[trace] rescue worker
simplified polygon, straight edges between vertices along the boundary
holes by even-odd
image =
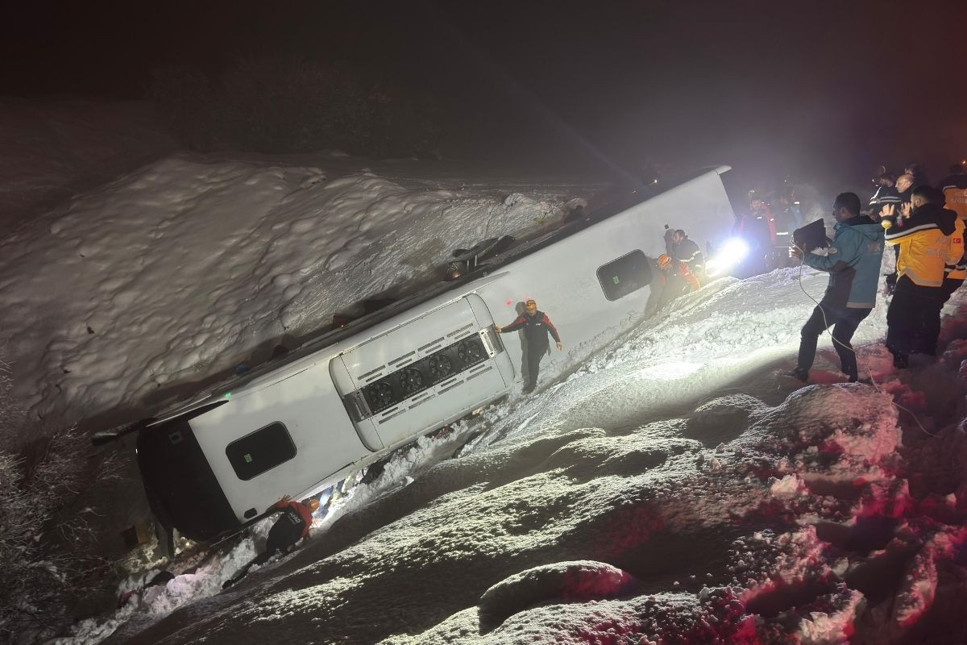
[[[956,290],[962,285],[967,275],[967,254],[964,247],[965,223],[963,218],[958,217],[955,222],[955,232],[949,237],[948,252],[945,261],[945,274],[942,289],[942,300],[941,305],[945,304]]]
[[[774,217],[771,211],[770,205],[766,202],[757,198],[753,198],[750,203],[750,210],[753,218],[763,221],[769,232],[771,245],[775,245],[777,238],[777,231]]]
[[[901,175],[895,181],[896,200],[881,205],[880,215],[882,220],[886,213],[885,207],[890,204],[894,205],[892,213],[899,216],[903,208],[908,208],[910,203],[914,184],[914,177],[910,172],[905,172]],[[896,267],[893,272],[887,275],[885,283],[887,295],[894,293],[899,273]],[[900,264],[899,263],[900,246],[894,246],[894,254],[896,265]]]
[[[963,164],[955,164],[950,167],[950,175],[940,182],[939,187],[944,194],[945,202],[945,207],[956,212],[961,219],[967,219],[967,170]]]
[[[787,188],[786,193],[778,198],[776,211],[774,213],[774,218],[776,223],[777,233],[791,234],[796,229],[802,226],[802,215],[799,201],[796,200],[794,188]]]
[[[963,241],[965,230],[965,220],[967,220],[967,171],[963,164],[955,164],[950,167],[950,175],[941,182],[939,186],[944,195],[945,207],[957,213],[958,217],[956,224],[957,228],[952,237],[951,255],[955,255],[957,239]],[[943,287],[943,302],[946,303],[954,292],[962,285],[967,274],[967,251],[960,258],[952,262],[950,256],[945,270],[945,277]]]
[[[741,238],[749,245],[749,252],[739,272],[742,277],[764,273],[770,270],[770,259],[773,255],[774,247],[771,241],[771,233],[766,221],[762,218],[757,218],[753,214],[738,212],[736,216],[736,220],[733,229],[733,235]]]
[[[684,263],[676,261],[666,254],[661,254],[656,261],[658,279],[652,282],[650,295],[645,307],[645,318],[650,317],[684,294],[699,290],[700,286],[699,282]]]
[[[791,375],[806,382],[813,362],[819,335],[832,325],[833,346],[840,359],[842,371],[852,383],[858,381],[858,368],[855,354],[850,341],[860,322],[868,316],[875,305],[878,280],[884,246],[884,233],[881,227],[869,217],[860,214],[860,199],[855,193],[841,193],[834,202],[832,214],[836,221],[834,238],[827,254],[820,255],[794,247],[791,252],[806,265],[830,274],[828,285],[823,297],[802,329],[797,366]]]
[[[885,171],[876,178],[877,188],[869,201],[869,209],[870,215],[874,220],[879,220],[882,207],[886,204],[900,204],[900,198],[895,186],[896,180],[895,175]]]
[[[525,382],[523,393],[528,394],[535,389],[538,377],[540,362],[544,355],[550,353],[548,334],[553,337],[558,350],[562,350],[563,346],[558,332],[546,314],[538,310],[536,300],[528,299],[525,304],[525,313],[519,316],[510,324],[503,327],[495,326],[495,330],[498,334],[512,331],[523,330],[524,341],[523,346],[523,362],[526,369]]]
[[[685,265],[689,273],[697,280],[700,286],[705,280],[705,275],[704,256],[697,243],[688,238],[684,230],[679,229],[674,231],[672,238],[673,243],[671,256],[673,260]]]
[[[949,238],[956,230],[957,213],[942,207],[943,195],[938,189],[928,186],[920,186],[912,191],[910,206],[904,206],[898,216],[890,205],[884,206],[885,243],[900,248],[897,263],[898,280],[887,316],[888,331],[886,345],[893,355],[895,368],[906,368],[909,363],[909,355],[914,352],[935,355],[937,338],[939,334],[946,260],[956,253],[956,244]]]
[[[243,578],[251,567],[255,565],[261,566],[277,553],[285,554],[290,550],[301,540],[307,537],[312,523],[312,515],[319,507],[319,499],[311,498],[305,503],[291,501],[289,497],[285,496],[270,509],[282,513],[269,530],[265,551],[240,569],[234,576],[223,584],[223,588],[228,588]]]

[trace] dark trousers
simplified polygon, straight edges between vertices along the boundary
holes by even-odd
[[[549,347],[547,345],[542,346],[535,343],[536,347],[529,344],[527,349],[525,358],[527,367],[526,379],[524,389],[526,391],[531,391],[536,387],[539,371],[539,366],[540,362]]]
[[[954,292],[963,284],[964,280],[962,279],[957,279],[945,278],[942,287],[942,296],[944,305],[948,301]]]
[[[888,294],[892,294],[895,289],[898,276],[897,269],[894,268],[893,272],[886,275],[886,290]],[[893,246],[895,261],[898,261],[900,246]]]
[[[896,356],[905,357],[914,352],[935,355],[937,339],[940,331],[940,311],[944,305],[943,288],[919,286],[905,276],[901,276],[898,280],[887,314],[888,332],[886,342],[887,348]]]
[[[300,519],[296,523],[290,515],[299,516],[293,511],[288,516],[285,511],[283,516],[273,524],[268,534],[265,551],[255,559],[254,563],[261,565],[265,563],[276,553],[286,553],[301,539],[301,535],[304,525]]]
[[[798,367],[808,372],[814,360],[819,335],[833,325],[832,339],[834,348],[840,359],[843,373],[853,378],[857,377],[858,371],[855,353],[850,342],[852,337],[861,321],[867,317],[872,310],[871,308],[855,308],[837,307],[822,303],[816,307],[801,331],[801,340],[798,359]]]

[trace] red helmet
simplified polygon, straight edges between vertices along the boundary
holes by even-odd
[[[672,261],[672,259],[666,254],[662,254],[658,257],[657,262],[659,269],[664,269],[669,267]]]

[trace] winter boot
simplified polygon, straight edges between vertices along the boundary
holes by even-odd
[[[801,367],[797,367],[787,375],[803,382],[808,382],[809,371]]]

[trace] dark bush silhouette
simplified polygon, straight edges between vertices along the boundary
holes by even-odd
[[[78,503],[82,493],[97,482],[109,484],[114,463],[91,459],[91,442],[73,428],[32,441],[16,454],[0,450],[0,605],[0,642],[46,638],[61,631],[72,622],[69,606],[86,593],[100,588],[111,574],[109,563],[90,554],[95,537],[96,512]],[[24,421],[10,395],[11,381],[4,365],[0,360],[0,433],[9,440]]]

